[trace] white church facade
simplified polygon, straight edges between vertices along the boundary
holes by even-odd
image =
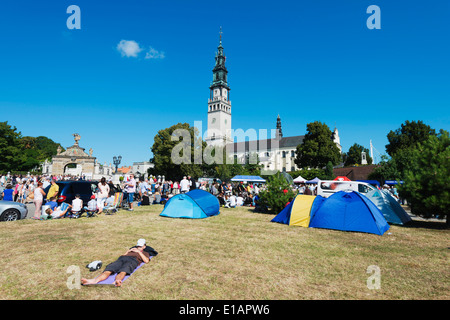
[[[208,100],[208,115],[207,130],[205,140],[208,145],[219,146],[225,146],[229,157],[236,159],[238,163],[244,164],[257,155],[259,162],[262,167],[261,174],[271,174],[278,171],[283,172],[295,171],[301,169],[295,164],[296,152],[297,146],[303,142],[304,135],[283,137],[280,117],[278,114],[276,125],[276,129],[273,130],[275,136],[273,139],[270,132],[264,137],[239,137],[241,142],[236,141],[236,134],[237,130],[232,130],[232,109],[230,97],[230,88],[228,82],[228,71],[224,64],[226,60],[222,44],[222,38],[220,34],[220,41],[215,58],[215,66],[213,70],[213,80],[210,86],[210,97]],[[335,142],[341,152],[342,152],[338,130],[335,127],[331,139]],[[246,131],[239,130],[241,133]]]

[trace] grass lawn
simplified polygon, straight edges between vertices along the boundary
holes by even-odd
[[[305,299],[449,299],[449,230],[443,228],[443,223],[415,222],[409,227],[394,226],[383,236],[369,234],[287,226],[270,222],[274,215],[254,213],[251,208],[221,209],[221,215],[199,220],[163,218],[159,216],[163,206],[156,206],[136,207],[135,212],[121,211],[115,215],[73,220],[37,221],[29,220],[0,223],[0,248],[1,252],[0,299],[61,299],[68,300],[89,299],[125,300],[130,299],[210,299],[214,300],[245,299],[299,300]],[[91,272],[84,266],[95,260],[103,260],[103,266],[114,261],[140,238],[145,238],[148,244],[160,253],[118,288],[112,286],[68,288],[67,281],[74,274],[66,272],[70,266],[79,266],[82,277],[93,278],[102,271]],[[369,266],[378,266],[381,278],[380,289],[368,289],[366,280],[374,274],[366,272]]]

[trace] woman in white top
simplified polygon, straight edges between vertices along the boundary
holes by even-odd
[[[35,213],[32,219],[39,220],[41,215],[41,209],[43,201],[43,199],[45,195],[45,193],[42,188],[42,183],[40,182],[38,182],[38,186],[34,189],[34,197],[33,201],[35,206]]]
[[[110,189],[109,185],[106,182],[106,180],[103,176],[98,184],[97,203],[98,209],[99,209],[98,213],[100,214],[103,210],[105,201],[109,197]]]

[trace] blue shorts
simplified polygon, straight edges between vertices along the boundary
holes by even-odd
[[[128,202],[130,203],[134,201],[134,193],[128,193]]]

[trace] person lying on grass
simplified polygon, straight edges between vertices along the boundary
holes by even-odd
[[[96,278],[92,279],[88,279],[84,278],[81,279],[81,284],[84,285],[96,284],[107,279],[111,274],[116,274],[115,281],[114,283],[116,287],[120,287],[125,276],[130,274],[142,263],[147,263],[150,261],[148,252],[144,251],[146,244],[144,239],[139,239],[136,246],[128,250],[127,250],[125,254],[121,256],[115,261],[106,266],[102,274]]]
[[[45,210],[45,214],[41,215],[40,219],[42,220],[57,219],[62,218],[72,206],[70,205],[68,205],[64,211],[63,209],[62,211],[61,206],[55,208],[55,210],[50,209],[52,208],[48,208]]]

